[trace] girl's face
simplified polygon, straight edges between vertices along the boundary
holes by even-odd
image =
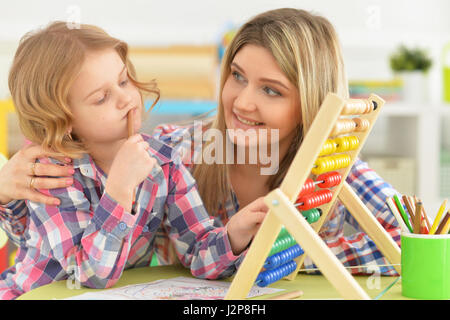
[[[253,129],[257,132],[262,129],[267,129],[267,142],[259,139],[259,143],[266,143],[271,140],[270,135],[271,129],[278,129],[280,151],[283,146],[289,146],[293,138],[297,133],[295,129],[301,120],[299,96],[297,88],[289,81],[280,68],[270,51],[260,46],[248,44],[243,47],[237,52],[230,66],[231,71],[224,85],[222,93],[222,101],[224,108],[224,113],[227,129],[234,129],[235,135],[231,138],[233,143],[237,144],[254,145],[249,139],[241,139],[238,129],[245,130],[240,134],[245,136],[249,129]]]
[[[73,132],[83,141],[89,143],[108,143],[127,138],[127,112],[134,112],[134,126],[135,132],[140,129],[141,123],[142,102],[139,90],[129,80],[125,64],[114,49],[106,49],[108,50],[89,52],[87,55],[80,72],[69,92],[69,103],[74,117],[72,124]]]

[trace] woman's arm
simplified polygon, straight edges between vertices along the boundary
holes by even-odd
[[[182,165],[171,164],[172,168],[169,175],[169,194],[167,198],[168,216],[165,224],[178,256],[182,264],[190,268],[193,275],[200,278],[215,279],[231,276],[235,272],[245,253],[245,250],[265,216],[267,208],[263,203],[253,203],[254,210],[248,210],[247,215],[240,215],[240,222],[236,223],[237,227],[233,226],[215,227],[213,219],[208,215],[195,185],[195,181],[186,168]],[[228,228],[236,229],[231,233]],[[233,236],[238,243],[232,241]]]
[[[9,237],[17,246],[24,242],[23,232],[28,224],[29,214],[28,209],[23,199],[28,199],[32,201],[39,202],[46,204],[59,204],[59,199],[55,197],[46,195],[34,188],[40,188],[47,189],[65,187],[72,183],[73,168],[69,163],[71,159],[60,159],[66,165],[47,164],[37,163],[36,159],[43,157],[47,154],[42,147],[35,145],[29,145],[18,151],[0,170],[0,227],[6,231]]]

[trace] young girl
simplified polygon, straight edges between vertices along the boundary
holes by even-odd
[[[153,135],[183,154],[183,161],[193,173],[206,208],[213,216],[217,225],[233,226],[232,217],[244,213],[254,206],[251,202],[279,186],[322,102],[328,92],[334,92],[345,98],[349,96],[341,51],[334,28],[325,18],[298,9],[277,9],[260,14],[243,25],[238,31],[228,49],[223,60],[217,116],[213,119],[187,126],[167,125],[158,128]],[[204,163],[196,156],[207,149],[207,142],[202,141],[197,132],[205,132],[211,128],[219,130],[225,138],[227,129],[259,130],[266,129],[279,129],[279,169],[274,175],[261,175],[261,168],[268,164]],[[339,205],[331,213],[319,234],[344,265],[354,267],[349,270],[353,273],[371,273],[375,271],[385,275],[396,275],[394,267],[386,267],[387,262],[370,238],[363,232],[350,214],[343,206]],[[398,244],[400,244],[400,228],[385,204],[385,199],[397,192],[363,162],[357,159],[346,180],[378,220]],[[165,230],[161,229],[161,233],[155,240],[165,248],[169,246]],[[349,236],[343,234],[345,222],[355,228],[355,232]],[[167,253],[159,258],[161,262],[172,263],[174,259]],[[314,268],[312,261],[307,258],[304,266],[310,269]],[[13,201],[8,208],[20,207],[21,201]],[[15,221],[15,211],[9,211],[8,219]],[[29,178],[24,175],[16,179],[19,184]],[[263,148],[268,142],[261,142]],[[8,196],[12,200],[18,197]]]
[[[227,228],[216,228],[203,206],[192,177],[181,163],[172,148],[148,136],[136,134],[127,139],[127,121],[129,112],[133,114],[135,130],[139,130],[143,108],[142,91],[160,95],[155,83],[145,85],[134,80],[134,69],[127,56],[127,45],[94,26],[83,25],[78,29],[68,29],[64,22],[56,22],[44,29],[27,35],[22,39],[14,59],[9,78],[9,85],[23,133],[29,140],[42,145],[56,154],[73,158],[74,176],[66,181],[66,187],[47,191],[59,199],[59,206],[26,201],[30,218],[16,258],[16,264],[1,275],[0,298],[12,299],[27,291],[50,282],[71,277],[83,285],[95,288],[109,287],[117,281],[124,269],[149,265],[155,248],[155,232],[163,225],[177,253],[178,258],[195,276],[210,279],[231,275],[267,210],[262,203],[259,211],[246,216],[238,214],[236,223]],[[42,158],[39,163],[61,163],[50,158]],[[32,179],[29,186],[34,187]]]

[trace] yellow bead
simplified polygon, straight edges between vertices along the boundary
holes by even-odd
[[[327,139],[320,152],[319,156],[326,155],[328,155],[336,152],[336,145],[335,141],[331,139]]]
[[[346,138],[348,137],[339,137],[335,139],[334,139],[336,143],[337,147],[336,148],[336,152],[344,152],[348,150],[349,148],[349,140]]]
[[[311,172],[316,175],[335,170],[340,169],[346,167],[350,164],[350,160],[351,160],[350,156],[346,154],[337,154],[332,156],[324,157],[320,157],[316,159],[314,166]]]
[[[336,148],[336,152],[345,152],[347,151],[356,149],[359,145],[359,139],[355,136],[347,136],[343,137],[339,137],[333,140],[335,141],[337,146]]]

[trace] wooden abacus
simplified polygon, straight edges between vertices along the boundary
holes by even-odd
[[[280,187],[270,193],[264,198],[269,210],[232,282],[225,299],[245,299],[255,282],[262,287],[285,277],[289,280],[294,280],[307,254],[344,299],[371,299],[345,268],[318,234],[337,198],[346,207],[362,228],[375,243],[384,256],[389,260],[400,274],[400,247],[396,243],[345,181],[353,164],[372,128],[385,101],[373,94],[367,99],[343,99],[330,92],[323,102],[294,159]],[[319,175],[315,181],[308,177]],[[267,269],[259,274],[263,267]],[[317,192],[316,185],[320,188]]]

